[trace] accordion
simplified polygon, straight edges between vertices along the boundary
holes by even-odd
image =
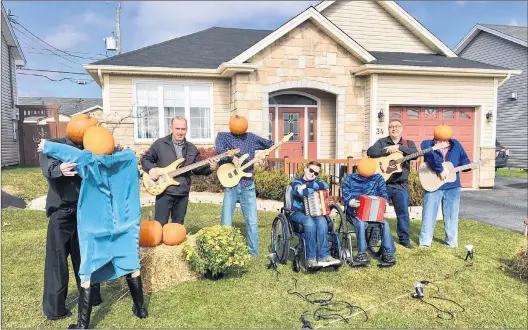
[[[383,197],[363,195],[359,195],[359,201],[360,205],[357,211],[357,218],[361,221],[379,222],[383,221],[385,211],[387,202]]]
[[[306,197],[303,197],[305,213],[305,215],[314,217],[318,216],[322,216],[330,214],[330,210],[328,198],[328,190],[318,190]]]

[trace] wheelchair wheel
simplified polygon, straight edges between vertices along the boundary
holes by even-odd
[[[334,203],[330,203],[330,208],[331,212],[330,217],[333,220],[334,224],[334,229],[338,231],[337,232],[340,237],[343,237],[349,233],[348,228],[346,217],[342,209],[338,204]]]
[[[366,230],[367,249],[372,256],[374,257],[378,257],[382,254],[381,233],[381,226],[378,224],[370,224],[369,222],[369,225]]]
[[[300,257],[296,255],[293,261],[292,268],[294,272],[299,273],[301,269],[300,262]]]
[[[288,223],[285,215],[282,213],[276,216],[272,224],[271,241],[271,247],[272,253],[275,253],[278,261],[283,264],[287,262],[289,254],[289,244],[290,244]]]

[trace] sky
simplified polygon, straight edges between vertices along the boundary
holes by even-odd
[[[114,54],[105,50],[104,38],[111,36],[116,29],[116,9],[119,2],[111,1],[9,1],[2,1],[6,10],[10,10],[14,20],[19,23],[13,25],[27,61],[26,68],[86,73],[81,64],[87,64]],[[256,29],[275,29],[311,5],[316,5],[319,1],[168,1],[130,2],[124,1],[121,5],[120,25],[122,44],[122,53],[216,26]],[[401,6],[451,49],[478,23],[514,25],[527,25],[528,1],[397,1]],[[19,96],[88,97],[102,98],[101,88],[87,75],[81,75],[19,70],[17,76]],[[44,77],[27,75],[40,74],[57,81],[51,81]],[[88,84],[78,85],[76,80],[85,80]]]

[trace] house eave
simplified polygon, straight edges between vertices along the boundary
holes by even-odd
[[[26,60],[21,47],[11,24],[6,17],[8,17],[3,5],[1,6],[2,14],[2,34],[4,35],[7,44],[12,52],[16,67],[22,67],[26,65]]]
[[[363,76],[378,73],[408,75],[425,75],[448,76],[459,76],[482,77],[506,77],[509,75],[520,75],[523,70],[508,70],[486,69],[460,68],[438,67],[424,67],[410,66],[388,65],[384,65],[366,64],[351,72],[355,76]]]
[[[528,48],[528,43],[522,40],[505,34],[493,29],[477,24],[472,29],[456,46],[454,49],[455,53],[460,54],[467,46],[478,34],[481,31],[489,33],[496,36],[523,46]]]

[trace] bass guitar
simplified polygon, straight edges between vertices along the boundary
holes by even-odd
[[[442,185],[448,182],[456,182],[456,173],[462,171],[469,169],[475,169],[482,165],[486,165],[490,160],[482,160],[478,162],[473,162],[467,165],[460,166],[456,167],[450,162],[443,162],[442,164],[443,168],[447,170],[448,174],[445,180],[441,180],[437,173],[433,170],[425,163],[421,164],[418,172],[420,182],[424,190],[431,192],[438,190]]]

